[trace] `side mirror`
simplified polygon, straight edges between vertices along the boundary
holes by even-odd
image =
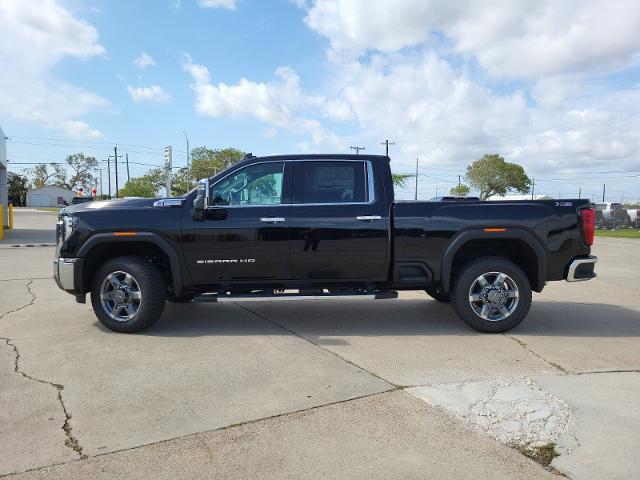
[[[197,221],[203,221],[205,217],[205,210],[208,205],[209,201],[209,179],[203,179],[198,182],[198,184],[196,196],[193,201],[192,208],[192,218]]]

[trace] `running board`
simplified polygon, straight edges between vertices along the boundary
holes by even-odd
[[[325,293],[311,294],[289,293],[249,294],[228,295],[210,294],[203,294],[195,297],[194,301],[199,302],[213,302],[217,303],[232,302],[278,301],[328,300],[371,300],[394,299],[398,297],[397,291],[377,291],[372,293],[359,294],[349,293],[341,294]]]

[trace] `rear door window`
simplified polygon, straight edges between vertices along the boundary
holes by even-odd
[[[367,203],[367,174],[365,162],[355,161],[321,161],[301,162],[297,165],[295,183],[296,203],[313,204]]]

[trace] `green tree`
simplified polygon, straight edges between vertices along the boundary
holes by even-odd
[[[467,167],[466,179],[474,188],[480,192],[480,199],[484,200],[493,195],[504,195],[510,190],[515,190],[522,193],[526,193],[530,191],[531,181],[521,166],[514,163],[508,163],[499,154],[485,154],[481,159],[477,160]]]
[[[141,197],[152,198],[158,196],[160,189],[165,186],[165,180],[163,168],[156,168],[151,170],[146,174],[132,179],[126,183],[124,187],[119,190],[118,195],[120,197]]]
[[[450,193],[451,195],[460,196],[467,196],[470,192],[470,187],[464,184],[460,184],[450,189]]]
[[[59,169],[55,176],[55,184],[62,187],[72,190],[82,187],[86,188],[96,183],[95,173],[98,167],[98,162],[94,157],[86,156],[82,153],[68,155],[65,161],[68,167]]]
[[[50,164],[39,164],[32,168],[27,170],[26,173],[28,179],[31,187],[35,189],[50,185],[56,184],[56,178],[64,173],[64,168],[61,164],[52,163]],[[49,167],[51,167],[51,171]]]
[[[191,165],[190,178],[192,186],[199,180],[203,178],[207,178],[242,160],[246,153],[236,148],[210,149],[204,146],[191,149]]]
[[[408,179],[416,176],[412,174],[406,174],[392,173],[392,182],[395,187],[404,188],[406,188]]]
[[[8,174],[8,196],[10,201],[12,201],[15,206],[22,206],[26,205],[26,196],[28,189],[28,181],[26,176],[20,175],[10,172]]]

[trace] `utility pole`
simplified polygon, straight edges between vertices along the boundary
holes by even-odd
[[[116,197],[117,199],[119,195],[118,190],[119,190],[118,183],[118,160],[117,147],[117,143],[114,147],[114,151],[115,169],[115,181]]]
[[[415,200],[418,200],[418,174],[419,166],[418,161],[419,163],[418,156],[416,159],[416,163],[415,182]]]
[[[386,155],[388,158],[389,154],[389,146],[391,145],[395,145],[395,142],[389,142],[389,140],[388,139],[383,142],[381,142],[381,145],[385,145],[386,149]]]
[[[579,187],[579,193],[578,198],[581,199],[581,187]]]
[[[129,164],[128,153],[126,153],[126,160],[127,178],[127,182],[130,182],[130,177]]]
[[[361,150],[365,150],[366,148],[367,147],[354,146],[350,146],[349,148],[356,151],[356,154],[359,155],[359,151]]]
[[[171,197],[171,180],[172,158],[172,146],[165,146],[164,149],[165,173],[166,183],[166,190],[165,194],[166,198]]]
[[[103,193],[103,169],[101,168],[99,168],[100,176],[100,194],[102,197]]]
[[[460,189],[461,185],[461,175],[458,175],[458,186]]]
[[[605,200],[606,184],[603,184],[602,203],[603,202],[604,204]]]
[[[111,192],[111,180],[110,161],[110,156],[107,157],[108,171],[108,191],[109,199],[113,198],[112,197]]]
[[[118,197],[118,192],[119,188],[118,183],[118,158],[122,158],[122,155],[118,156],[117,151],[117,143],[114,147],[114,154],[113,159],[114,157],[115,171],[115,191],[116,189],[115,195],[117,199]],[[111,199],[111,188],[109,188],[109,195]],[[110,184],[110,174],[109,172],[109,186]],[[108,164],[110,168],[110,161]],[[111,156],[109,156],[110,160]]]
[[[532,200],[534,199],[535,183],[535,178],[533,178],[532,181],[531,199]]]
[[[187,191],[191,190],[190,189],[190,157],[189,142],[187,134],[184,130],[183,133],[186,141],[187,157],[186,161],[187,165],[186,179],[186,183]]]

